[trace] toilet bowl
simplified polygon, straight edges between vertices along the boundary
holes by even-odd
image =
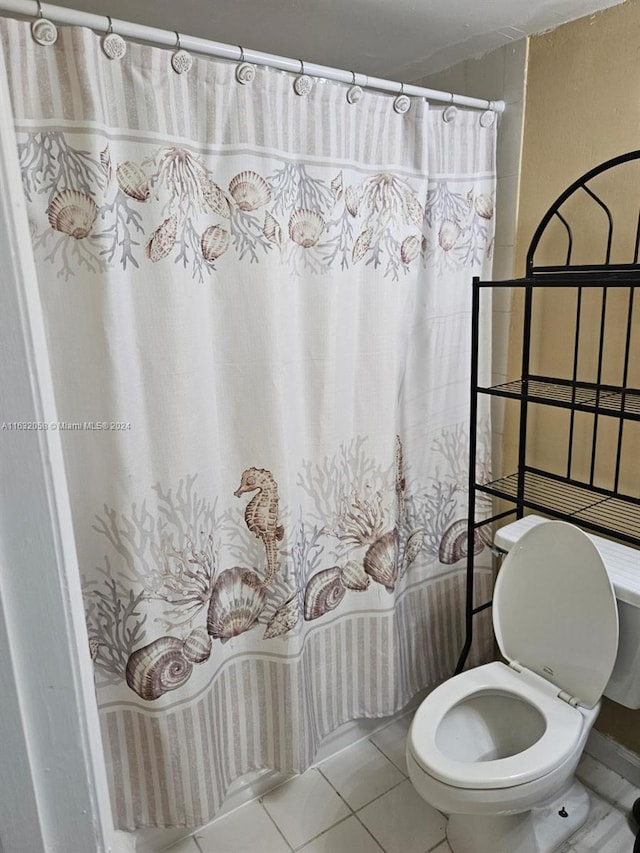
[[[497,643],[507,663],[495,662],[460,673],[434,690],[417,709],[407,740],[407,760],[410,778],[417,792],[431,805],[448,815],[447,836],[453,853],[552,853],[584,823],[589,809],[588,794],[573,775],[600,707],[599,701],[613,669],[618,646],[618,620],[615,594],[598,549],[582,531],[566,522],[537,523],[516,542],[501,568],[494,591],[493,618]]]

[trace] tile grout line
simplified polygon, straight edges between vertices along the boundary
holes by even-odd
[[[403,778],[402,780],[396,783],[392,786],[386,791],[376,796],[371,800],[367,803],[362,806],[356,811],[353,813],[357,816],[359,812],[368,807],[382,797],[388,794],[393,790],[408,781],[408,778]]]
[[[324,774],[319,766],[316,768],[324,780],[328,783],[333,790],[350,811],[352,816],[355,812],[355,811],[340,793],[328,777]]]
[[[325,829],[311,838],[307,840],[302,844],[292,849],[294,852],[303,850],[305,846],[318,839],[341,824],[351,819],[355,815],[351,814],[339,820],[335,823]]]
[[[392,718],[386,723],[373,731],[370,735],[366,735],[353,742],[346,745],[332,754],[325,757],[320,761],[312,763],[307,769],[319,769],[321,765],[347,752],[352,748],[366,741],[370,741],[372,737],[381,733],[399,722],[406,717],[415,713],[415,709],[404,711],[398,715],[392,715]],[[359,719],[372,719],[364,717]]]
[[[380,753],[382,755],[406,778],[405,779],[409,778],[405,771],[394,762],[392,758],[391,758],[374,742],[371,739],[370,742]]]
[[[271,820],[291,851],[301,850],[305,846],[320,837],[327,832],[354,816],[355,812],[320,769],[320,764],[308,769],[317,771],[320,775],[329,785],[335,793],[349,810],[349,814],[333,823],[315,835],[305,841],[296,847],[289,843],[288,840],[274,819],[260,800],[260,804]]]
[[[427,849],[427,853],[434,853],[434,851],[436,851],[439,846],[443,844],[443,842],[447,842],[446,831],[445,829],[445,834],[442,839],[439,840],[434,846]]]
[[[194,841],[194,843],[197,849],[198,853],[203,853],[202,849],[195,834],[195,833],[189,837]],[[170,849],[167,853],[171,853]]]
[[[376,843],[380,849],[386,853],[386,851],[379,841],[373,834],[369,828],[364,823],[360,818],[357,813],[354,814],[355,818]]]
[[[289,849],[290,853],[294,849],[287,839],[275,820],[271,815],[268,810],[264,805],[260,797],[258,800],[259,805],[272,823],[283,840]]]
[[[332,824],[324,829],[316,835],[306,840],[302,845],[295,847],[291,845],[276,821],[272,816],[262,801],[262,797],[257,800],[291,851],[297,851],[353,816],[357,816],[356,810],[350,805],[340,792],[322,770],[323,761],[310,769],[316,770],[327,783],[351,813]],[[363,804],[360,808],[364,808],[399,785],[408,780],[403,771],[375,744],[371,742],[374,747],[391,765],[395,769],[404,777],[385,791],[375,797],[367,803]],[[358,819],[361,824],[376,842],[380,847],[379,843],[362,822]],[[368,738],[363,738],[362,741],[369,740]],[[346,752],[350,747],[340,752]]]
[[[397,788],[411,779],[407,776],[386,791],[373,798],[370,802],[364,805],[354,812],[355,816],[380,847],[384,850],[378,839],[374,836],[360,817],[359,813],[366,808],[379,799]],[[446,831],[442,838],[437,841],[435,845],[427,849],[426,853],[431,853],[446,840]]]
[[[390,764],[401,773],[403,779],[375,797],[367,803],[363,804],[358,810],[353,809],[336,788],[328,777],[322,772],[321,765],[317,765],[317,770],[351,811],[351,815],[333,825],[334,827],[343,822],[353,816],[371,837],[382,851],[386,853],[385,849],[378,840],[360,818],[358,812],[388,793],[395,788],[404,783],[407,779],[404,774],[390,758],[374,743],[367,739]],[[333,827],[329,827],[325,832],[329,831]]]
[[[366,807],[372,802],[390,791],[409,778],[399,767],[374,744],[372,744],[383,757],[387,761],[404,777],[400,782],[396,782],[387,789],[374,797],[369,801],[356,809],[351,806],[342,795],[339,790],[335,787],[331,781],[322,771],[320,764],[316,768],[324,778],[352,812],[354,815],[359,810]]]

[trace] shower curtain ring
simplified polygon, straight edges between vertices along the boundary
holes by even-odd
[[[346,94],[346,98],[349,104],[355,104],[362,98],[363,92],[362,88],[356,84],[356,75],[354,71],[351,71],[352,77],[352,83]]]
[[[243,85],[250,83],[254,80],[256,71],[254,66],[252,64],[245,62],[244,54],[244,50],[242,46],[239,46],[240,54],[240,63],[237,67],[235,72],[236,80]]]
[[[400,94],[394,99],[393,106],[394,111],[399,114],[404,114],[408,112],[410,108],[411,104],[409,97],[404,94],[404,84],[402,81],[401,85]]]
[[[187,51],[181,48],[180,37],[179,32],[175,31],[176,39],[176,49],[171,58],[171,64],[173,69],[176,73],[181,74],[189,71],[193,63],[193,58]]]
[[[109,59],[120,59],[126,54],[126,44],[123,38],[119,35],[113,32],[112,16],[107,16],[109,27],[107,32],[102,39],[102,48],[104,52]]]
[[[295,93],[301,96],[306,96],[311,92],[313,85],[312,79],[304,73],[304,64],[302,60],[298,60],[300,63],[300,70],[298,75],[294,81],[293,86]]]
[[[449,105],[444,109],[442,117],[444,121],[448,123],[454,121],[457,115],[458,110],[454,104],[454,99],[455,97],[454,93],[451,93]]]
[[[33,39],[39,44],[43,46],[48,46],[53,44],[57,39],[57,28],[52,22],[44,17],[40,0],[36,0],[38,9],[36,20],[31,23],[31,31]]]
[[[480,119],[480,123],[481,127],[486,128],[492,127],[495,121],[496,115],[494,108],[494,102],[488,99],[486,110],[481,114]]]

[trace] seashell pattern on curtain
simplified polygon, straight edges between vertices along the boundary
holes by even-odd
[[[40,200],[47,199],[46,220],[33,220],[33,247],[43,253],[56,276],[67,280],[85,270],[104,274],[114,262],[124,271],[166,259],[189,271],[195,281],[213,283],[230,266],[239,262],[257,264],[275,254],[281,267],[299,278],[306,273],[329,274],[335,267],[344,273],[359,262],[398,282],[415,267],[459,270],[479,260],[491,245],[493,209],[487,195],[453,189],[445,184],[418,201],[418,182],[387,171],[365,176],[337,197],[330,187],[344,178],[342,170],[331,178],[331,170],[319,177],[303,164],[280,166],[264,177],[253,171],[233,175],[224,191],[214,181],[220,178],[204,160],[186,147],[152,147],[140,164],[128,160],[118,165],[113,179],[114,144],[104,139],[105,148],[95,154],[74,148],[64,131],[31,132],[19,144],[20,159],[25,168],[25,187]],[[424,231],[438,220],[437,239],[429,240]],[[51,196],[50,187],[70,184]],[[296,206],[301,198],[316,208]],[[454,209],[456,220],[441,218]],[[68,237],[80,242],[69,244]]]
[[[393,97],[367,92],[350,104],[343,85],[315,85],[304,99],[292,94],[290,77],[259,67],[248,85],[238,85],[233,64],[197,58],[180,76],[171,67],[171,51],[131,43],[122,59],[106,59],[98,35],[80,28],[62,28],[55,46],[35,45],[27,22],[0,20],[0,34],[13,102],[18,148],[55,388],[114,812],[119,827],[199,826],[213,818],[232,782],[256,767],[296,773],[309,766],[323,737],[347,720],[393,714],[419,691],[451,675],[461,646],[466,542],[470,282],[473,275],[490,275],[494,219],[494,128],[481,128],[478,114],[459,110],[455,122],[442,122],[442,111],[415,100],[402,116],[392,109]],[[491,654],[491,631],[482,615],[471,661],[480,663]],[[491,587],[486,539],[473,544],[478,557],[480,595]],[[488,430],[480,442],[481,466],[490,475]]]

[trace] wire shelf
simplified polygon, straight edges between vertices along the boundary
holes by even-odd
[[[525,507],[538,510],[548,515],[560,518],[571,518],[582,526],[634,544],[640,544],[640,502],[634,498],[612,497],[595,489],[562,480],[536,472],[526,471],[524,475],[524,486],[522,502]],[[518,501],[519,474],[515,473],[489,483],[477,486],[478,490],[494,496],[512,501]]]
[[[480,392],[498,396],[521,400],[526,398],[529,402],[608,415],[614,417],[622,417],[632,420],[640,420],[640,392],[636,389],[626,389],[609,386],[598,386],[588,383],[572,382],[545,377],[516,380],[487,388],[478,388]]]

